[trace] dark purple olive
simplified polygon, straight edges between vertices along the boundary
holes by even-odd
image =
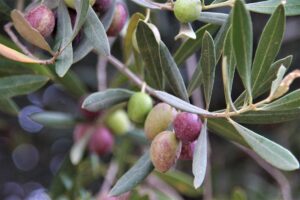
[[[104,155],[109,153],[112,151],[114,143],[114,138],[109,130],[105,127],[101,126],[102,127],[98,127],[94,133],[92,135],[89,142],[89,147],[90,151],[95,153],[99,155]]]
[[[93,7],[94,10],[101,15],[105,14],[112,5],[112,2],[114,1],[110,0],[96,0],[96,1]]]
[[[111,24],[108,30],[107,31],[107,35],[110,36],[117,36],[123,28],[126,22],[128,17],[128,13],[127,8],[125,4],[120,2],[117,2],[116,4],[114,16]]]

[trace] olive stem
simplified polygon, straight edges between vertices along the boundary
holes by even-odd
[[[212,8],[227,7],[225,6],[233,7],[234,5],[235,0],[229,0],[224,2],[213,4],[212,4],[205,6],[207,5],[202,5],[202,9],[205,10],[214,9]]]

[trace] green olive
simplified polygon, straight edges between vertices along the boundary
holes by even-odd
[[[130,121],[127,114],[124,110],[116,110],[107,117],[106,122],[107,125],[113,132],[114,133],[118,135],[122,135],[128,132],[129,131],[131,126]]]
[[[185,23],[191,22],[197,20],[200,16],[200,14],[202,10],[201,1],[199,0],[176,0],[175,4],[174,5],[174,13],[176,17],[180,22]]]
[[[64,0],[67,6],[71,8],[75,9],[75,1],[77,0]],[[91,6],[94,5],[94,4],[96,0],[89,0],[89,2]]]
[[[148,114],[149,113],[153,106],[152,98],[147,94],[143,92],[138,92],[133,95],[132,96],[129,100],[127,109],[129,118],[134,122],[139,123],[143,123],[145,120]]]

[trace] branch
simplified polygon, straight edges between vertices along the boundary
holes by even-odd
[[[289,183],[287,179],[282,172],[271,165],[264,160],[260,157],[253,151],[239,144],[235,143],[234,142],[235,145],[251,157],[270,175],[272,176],[277,183],[280,188],[282,197],[283,197],[283,200],[292,200],[291,188]]]
[[[107,74],[106,70],[107,64],[107,58],[103,56],[99,55],[98,57],[97,70],[98,89],[98,91],[101,91],[106,89],[107,87]]]

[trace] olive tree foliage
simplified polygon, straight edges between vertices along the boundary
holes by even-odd
[[[12,22],[20,37],[40,49],[43,54],[32,54],[13,37],[8,38],[0,34],[0,50],[1,60],[5,60],[7,69],[13,64],[27,70],[23,72],[13,68],[15,73],[0,77],[0,111],[16,116],[19,111],[13,97],[28,94],[41,88],[48,82],[60,84],[72,95],[79,97],[87,93],[86,87],[72,70],[72,65],[82,59],[93,50],[129,79],[127,88],[108,88],[89,95],[82,104],[82,108],[91,111],[97,111],[123,105],[133,96],[133,88],[137,86],[159,101],[164,102],[179,110],[197,114],[202,118],[203,126],[195,147],[192,165],[193,185],[196,189],[202,186],[206,173],[208,150],[208,138],[210,134],[217,134],[230,141],[253,151],[260,157],[274,167],[286,171],[298,170],[299,162],[289,150],[265,137],[263,133],[257,133],[244,126],[248,124],[269,124],[286,122],[300,117],[300,90],[289,91],[290,84],[299,76],[299,71],[286,72],[292,61],[291,55],[281,58],[277,58],[285,30],[286,16],[300,15],[299,0],[270,0],[247,4],[241,0],[215,1],[208,5],[202,2],[202,10],[195,20],[206,24],[194,31],[191,25],[192,21],[181,20],[179,33],[174,39],[182,39],[181,45],[172,53],[160,37],[159,31],[150,20],[152,11],[173,12],[174,2],[159,3],[148,0],[131,0],[145,9],[145,13],[132,13],[123,38],[123,58],[119,61],[110,51],[110,44],[106,32],[112,20],[113,9],[100,20],[87,1],[81,0],[76,7],[76,20],[73,28],[64,1],[57,1],[53,8],[57,10],[57,19],[55,41],[50,44],[33,28],[26,23],[22,14],[6,5],[5,1],[0,0],[0,15]],[[75,188],[80,188],[85,182],[79,174],[84,172],[84,166],[89,164],[83,159],[86,142],[82,141],[71,148],[70,159],[65,160],[49,191],[54,198],[71,193],[81,193]],[[110,195],[117,196],[132,190],[142,183],[145,178],[154,171],[154,167],[150,159],[149,151],[145,152],[127,172],[123,174],[110,190]],[[45,111],[33,119],[47,127],[72,127],[78,119],[64,113]],[[221,67],[226,105],[223,110],[210,110],[210,104],[214,91],[215,73],[217,65]],[[256,51],[253,50],[253,33],[250,12],[255,12],[271,15],[261,34]],[[185,83],[180,71],[189,57],[201,51],[195,70],[189,80]],[[199,191],[190,189],[192,182],[182,180],[185,175],[170,172],[158,176],[169,182],[177,181],[190,188],[186,193],[192,195],[197,195]],[[232,87],[238,75],[245,89],[236,99],[232,99]],[[198,102],[192,101],[194,92],[200,89],[204,98],[204,104],[199,106]],[[230,6],[229,13],[208,12],[211,8]],[[72,42],[79,32],[83,32],[83,37],[77,46],[72,46]],[[139,134],[138,128],[133,131],[144,142],[143,134]],[[69,180],[72,184],[68,185]]]

